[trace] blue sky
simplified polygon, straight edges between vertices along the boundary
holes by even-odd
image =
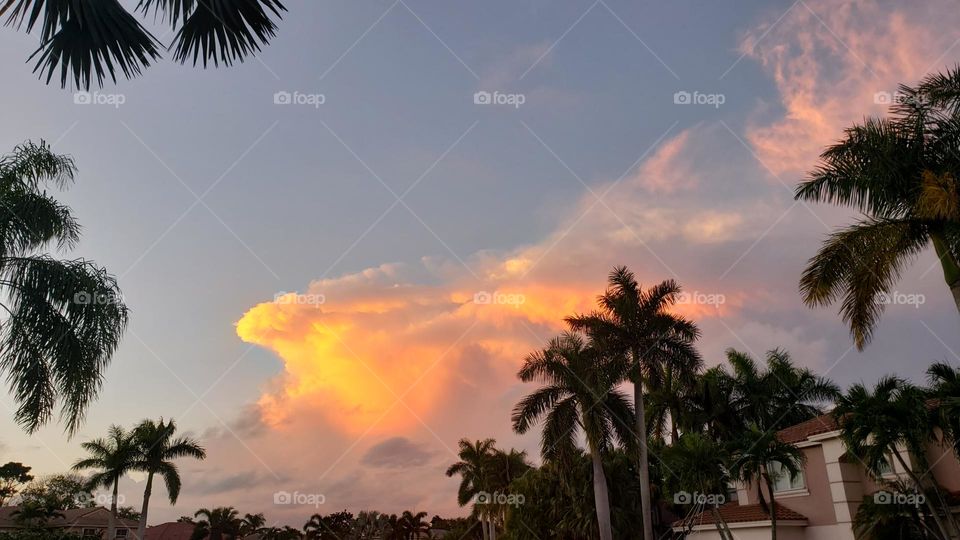
[[[122,106],[74,104],[74,90],[42,85],[25,63],[37,38],[6,29],[0,33],[1,93],[8,110],[0,131],[0,150],[40,137],[77,159],[78,183],[61,196],[84,225],[84,239],[71,256],[90,257],[118,274],[133,320],[83,432],[68,441],[54,425],[28,438],[3,414],[0,459],[24,461],[43,473],[61,471],[79,455],[78,441],[102,433],[110,423],[132,424],[144,417],[172,416],[211,447],[210,460],[186,465],[185,495],[176,509],[157,503],[156,519],[176,517],[203,505],[232,504],[297,524],[297,509],[272,507],[269,494],[278,489],[320,491],[334,509],[372,507],[395,512],[405,505],[453,514],[455,483],[440,474],[459,436],[490,436],[534,451],[537,439],[511,436],[506,413],[525,389],[511,378],[523,355],[558,329],[563,307],[589,305],[613,264],[629,264],[646,283],[677,277],[690,291],[726,296],[724,308],[699,312],[707,363],[718,363],[726,346],[761,352],[776,345],[843,384],[893,371],[916,378],[934,359],[958,363],[957,316],[930,253],[920,258],[898,287],[905,294],[924,295],[925,304],[891,306],[872,345],[857,353],[834,309],[810,310],[801,304],[796,284],[801,270],[829,228],[855,218],[843,210],[795,205],[790,190],[844,125],[884,110],[872,96],[957,62],[955,13],[942,1],[918,7],[894,2],[669,2],[490,2],[474,4],[407,0],[392,2],[290,2],[276,39],[257,58],[229,69],[195,69],[162,61],[137,79],[108,85],[99,92],[123,96]],[[430,346],[447,339],[459,363],[437,358],[443,377],[425,383],[455,389],[410,406],[409,417],[366,433],[350,431],[334,418],[350,408],[321,380],[300,403],[285,402],[285,421],[260,425],[263,398],[295,389],[304,372],[280,350],[292,341],[308,347],[312,318],[345,314],[353,330],[343,343],[391,380],[403,359],[364,345],[366,335],[438,325],[438,317],[479,321],[481,336],[440,325]],[[330,306],[282,318],[305,324],[296,332],[275,322],[276,333],[242,341],[235,325],[250,310],[289,290],[325,294]],[[488,318],[437,306],[467,290],[516,290],[540,299],[530,286],[544,287],[542,310],[557,309],[552,323],[540,313]],[[362,317],[342,305],[391,295],[390,289],[404,291],[396,319]],[[474,104],[477,91],[524,95],[520,107]],[[274,104],[276,92],[324,95],[319,107]],[[721,106],[674,104],[678,91],[723,95]],[[458,388],[470,394],[469,366],[488,366],[473,402],[454,399]],[[372,467],[366,455],[383,455],[383,442],[411,468]],[[527,261],[531,271],[503,278],[497,271],[512,260]],[[396,339],[413,350],[427,338],[405,334]],[[381,485],[397,487],[390,501],[376,493]],[[432,478],[411,488],[411,476]],[[131,504],[140,489],[130,484]]]

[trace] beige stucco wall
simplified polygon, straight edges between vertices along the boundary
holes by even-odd
[[[820,445],[806,447],[802,449],[806,459],[804,471],[806,490],[803,494],[795,494],[789,495],[777,494],[776,501],[797,512],[807,517],[811,526],[824,525],[831,525],[837,523],[834,510],[823,449]],[[757,491],[755,483],[747,491],[748,504],[754,504],[758,503]],[[763,490],[765,497],[769,503],[769,493],[765,486]]]

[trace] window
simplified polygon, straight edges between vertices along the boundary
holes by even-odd
[[[99,532],[94,528],[84,528],[82,534],[85,539],[99,538],[100,536]]]
[[[128,529],[124,528],[118,528],[116,531],[116,537],[121,538],[126,538],[127,536]]]
[[[802,470],[792,479],[789,472],[778,462],[772,462],[768,464],[767,470],[773,485],[774,492],[780,492],[800,490],[805,488],[804,476]]]

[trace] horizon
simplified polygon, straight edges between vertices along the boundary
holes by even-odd
[[[0,462],[23,462],[37,475],[65,472],[83,453],[79,443],[104,435],[111,423],[131,427],[144,419],[170,418],[207,448],[206,460],[179,462],[184,488],[175,507],[155,487],[149,523],[173,521],[202,507],[229,506],[298,528],[314,513],[421,510],[447,519],[469,513],[456,503],[457,479],[445,476],[460,439],[493,439],[540,462],[538,432],[517,435],[510,427],[510,409],[534,387],[516,378],[523,359],[564,329],[563,317],[592,310],[614,266],[627,265],[645,288],[673,278],[686,292],[675,311],[694,320],[704,333],[696,345],[708,367],[724,363],[728,347],[759,357],[780,347],[796,362],[846,387],[894,373],[920,384],[933,361],[960,366],[956,311],[932,249],[924,250],[895,286],[871,343],[858,352],[836,305],[809,309],[799,293],[800,273],[831,231],[858,218],[853,210],[793,200],[795,188],[817,164],[819,153],[855,121],[886,114],[899,86],[960,64],[960,15],[944,0],[916,6],[894,1],[750,0],[731,8],[688,1],[648,7],[615,0],[454,5],[437,1],[390,0],[362,5],[346,2],[288,4],[275,36],[256,56],[229,68],[195,68],[164,58],[138,76],[82,91],[40,81],[27,60],[37,47],[37,35],[0,28],[0,55],[7,81],[0,90],[9,111],[0,140],[3,155],[25,140],[45,141],[77,162],[78,176],[68,190],[48,192],[72,209],[83,228],[79,245],[56,256],[89,258],[116,275],[131,314],[129,327],[105,374],[103,389],[72,439],[55,420],[30,436],[13,419],[14,399],[0,392]],[[119,484],[127,505],[139,507],[144,481],[138,472]],[[323,505],[275,503],[277,492],[323,496]],[[148,17],[143,23],[159,37],[165,30]]]

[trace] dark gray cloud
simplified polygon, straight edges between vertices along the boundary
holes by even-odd
[[[394,437],[385,440],[371,447],[361,459],[361,463],[372,467],[391,468],[416,467],[426,465],[434,454],[419,443],[415,443],[404,437]]]

